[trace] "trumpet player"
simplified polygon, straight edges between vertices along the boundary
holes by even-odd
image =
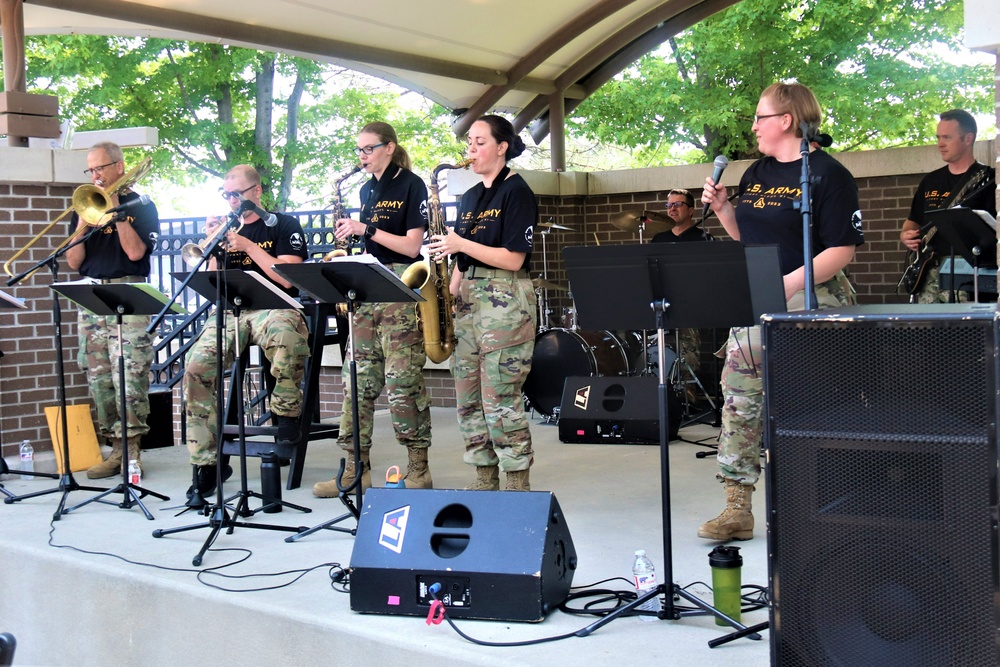
[[[251,165],[236,165],[225,175],[221,194],[234,214],[241,214],[243,225],[239,230],[226,232],[225,268],[257,272],[295,298],[298,290],[273,270],[274,265],[284,263],[301,263],[308,256],[304,232],[296,218],[282,214],[271,214],[265,221],[248,208],[247,201],[261,211],[262,186],[259,174]],[[276,382],[270,398],[271,413],[276,416],[278,444],[295,443],[300,437],[299,417],[301,413],[302,393],[301,387],[306,359],[309,354],[307,327],[303,315],[296,309],[249,310],[241,310],[239,352],[248,344],[258,344],[271,365],[270,372]],[[186,358],[184,381],[187,427],[187,442],[191,463],[197,468],[198,490],[203,495],[212,493],[216,485],[216,382],[218,367],[217,330],[215,317],[211,314]],[[222,364],[229,365],[235,359],[235,320],[227,316],[223,339]],[[209,236],[217,227],[219,220],[210,218],[206,229]],[[208,270],[215,270],[219,263],[213,258],[208,263]],[[223,480],[231,474],[231,468],[225,466]],[[192,487],[188,492],[189,499],[196,490]]]
[[[79,351],[78,363],[87,374],[90,394],[95,404],[99,436],[111,445],[111,455],[86,471],[90,479],[107,478],[120,473],[124,447],[130,459],[140,460],[140,440],[148,432],[147,419],[149,412],[149,376],[153,355],[152,336],[146,332],[150,316],[123,316],[121,341],[118,336],[117,318],[100,316],[81,309],[78,314]],[[150,256],[155,247],[159,228],[158,212],[153,203],[133,207],[113,224],[95,229],[85,242],[69,249],[66,254],[68,265],[83,276],[110,283],[142,283],[147,281],[150,271]],[[95,186],[104,189],[120,180],[126,172],[122,149],[114,143],[102,141],[88,150],[86,174]],[[127,444],[123,442],[118,365],[119,353],[125,356],[125,379]],[[119,193],[107,192],[112,207],[138,200],[139,195],[127,188]],[[78,233],[83,234],[88,224],[74,212],[71,221]]]
[[[358,304],[353,321],[353,338],[349,343],[356,363],[359,424],[353,424],[349,366],[344,364],[343,373],[344,399],[337,444],[347,452],[345,470],[340,481],[345,487],[353,484],[357,474],[353,443],[354,428],[358,429],[361,461],[365,464],[361,482],[363,489],[371,488],[370,453],[372,442],[374,404],[384,387],[387,391],[391,418],[397,442],[407,448],[408,466],[403,481],[407,488],[433,488],[427,457],[431,433],[430,408],[422,371],[426,356],[414,305],[401,303]],[[422,180],[412,172],[408,154],[398,143],[396,131],[386,122],[373,122],[364,126],[357,137],[356,151],[362,168],[372,177],[362,187],[360,220],[342,218],[336,221],[336,237],[340,240],[353,236],[363,239],[366,252],[401,276],[409,265],[421,259],[420,250],[427,225],[426,203],[428,192]],[[313,493],[319,497],[335,497],[340,494],[335,480],[314,484]]]

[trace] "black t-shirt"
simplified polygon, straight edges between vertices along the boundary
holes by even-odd
[[[970,168],[961,174],[952,174],[946,166],[930,172],[923,177],[913,198],[908,218],[922,227],[925,223],[924,215],[926,211],[938,209],[949,204],[953,192],[964,185],[966,178],[985,166],[975,162]],[[961,202],[951,202],[951,205],[960,204],[967,208],[986,211],[996,218],[995,168],[987,167],[987,178],[984,183],[992,186],[983,188],[972,197],[964,196]]]
[[[480,201],[487,193],[483,183],[479,183],[464,194],[460,202],[455,231],[462,237],[490,247],[501,247],[513,252],[522,252],[526,254],[522,269],[528,270],[533,246],[533,229],[538,219],[538,207],[536,197],[520,174],[512,174],[501,182],[494,184],[495,191],[488,202]],[[461,253],[457,256],[458,270],[465,272],[471,265],[492,268]],[[476,216],[476,210],[483,207],[483,211]]]
[[[753,163],[741,178],[736,206],[736,216],[741,242],[745,245],[778,244],[782,275],[788,274],[804,265],[802,213],[794,206],[801,198],[801,159],[790,162],[780,162],[772,157],[765,157]],[[817,150],[810,154],[813,257],[827,248],[863,244],[863,237],[858,189],[851,173],[825,152]]]
[[[127,276],[139,276],[148,277],[150,272],[150,256],[155,248],[159,232],[158,212],[154,203],[128,209],[124,219],[91,235],[84,244],[86,255],[79,269],[81,275],[96,279],[109,279]],[[147,251],[139,261],[131,261],[121,246],[116,225],[131,224],[147,247]],[[139,194],[129,192],[119,197],[119,203],[124,204],[139,198]],[[79,216],[74,212],[71,218],[71,227],[75,230]]]
[[[282,255],[292,255],[300,257],[304,260],[308,257],[307,243],[299,221],[294,217],[276,212],[277,223],[271,228],[259,219],[250,224],[244,224],[239,234],[255,243],[271,256],[276,258]],[[246,253],[240,252],[226,253],[225,268],[230,269],[241,269],[245,271],[254,271],[270,280],[265,271],[252,260]],[[298,295],[298,288],[287,289],[279,285],[286,293],[293,297]]]
[[[367,224],[374,224],[379,229],[398,236],[405,236],[408,230],[416,228],[427,229],[427,203],[428,191],[422,180],[412,172],[390,163],[379,181],[373,177],[362,186],[360,196],[362,205],[360,219]],[[419,258],[419,252],[413,258],[391,250],[371,239],[365,239],[365,250],[384,264],[404,262],[411,263]]]
[[[707,241],[714,240],[714,237],[699,226],[696,225],[687,229],[679,235],[675,234],[672,230],[661,232],[653,236],[652,242],[656,243],[665,242],[686,242]]]

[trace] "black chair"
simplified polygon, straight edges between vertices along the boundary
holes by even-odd
[[[334,304],[308,304],[306,309],[309,337],[310,355],[306,363],[305,370],[299,440],[290,444],[278,445],[275,441],[277,425],[266,425],[273,419],[269,411],[264,411],[257,423],[244,426],[247,455],[257,457],[273,456],[291,461],[285,489],[291,490],[300,486],[307,447],[310,441],[329,438],[336,438],[339,432],[339,424],[320,423],[319,379],[322,363],[322,353],[325,345],[341,342],[341,331],[329,332],[327,324],[334,311]],[[241,396],[240,383],[231,381],[227,403],[227,419],[223,431],[223,454],[239,455],[239,427],[236,422],[237,408],[236,400]],[[262,361],[262,373],[269,395],[275,383],[269,372],[269,365],[265,357]],[[245,349],[243,358],[248,359],[249,353]],[[243,361],[242,365],[245,370],[248,365]]]
[[[13,662],[14,655],[16,648],[16,639],[11,633],[0,633],[0,667],[10,667]]]

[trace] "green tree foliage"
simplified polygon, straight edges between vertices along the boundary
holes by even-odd
[[[731,158],[756,157],[756,143],[750,127],[760,92],[773,82],[795,80],[811,87],[824,107],[823,130],[835,137],[836,151],[922,144],[933,140],[938,113],[951,108],[964,108],[976,113],[991,113],[993,97],[993,66],[956,65],[954,56],[962,52],[963,5],[952,0],[744,0],[674,38],[658,53],[645,56],[577,108],[569,124],[572,134],[632,148],[635,164],[655,164],[677,159],[677,145],[691,145],[699,162],[721,153]]]
[[[407,96],[372,78],[306,59],[215,44],[103,36],[50,36],[29,38],[26,48],[29,89],[58,95],[61,116],[71,118],[77,131],[132,126],[152,126],[159,130],[160,146],[153,154],[156,178],[179,184],[202,182],[207,176],[220,177],[234,164],[250,163],[258,169],[264,182],[266,203],[281,208],[325,204],[333,178],[357,162],[354,150],[357,132],[369,121],[384,120],[395,126],[401,142],[414,158],[414,170],[429,172],[438,161],[463,149],[449,131],[450,119],[444,109],[412,94]]]

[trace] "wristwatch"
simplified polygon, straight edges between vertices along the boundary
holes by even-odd
[[[368,224],[364,233],[364,237],[369,239],[373,237],[377,230],[377,227],[373,224]]]

